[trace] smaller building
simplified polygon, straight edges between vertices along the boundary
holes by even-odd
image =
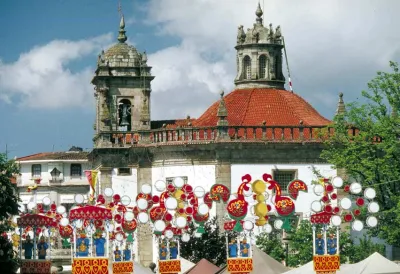
[[[82,194],[86,197],[89,191],[89,185],[86,177],[84,171],[89,170],[91,166],[87,159],[88,152],[84,152],[80,147],[72,147],[68,152],[44,152],[18,158],[16,160],[20,167],[20,175],[17,179],[17,184],[22,202],[26,205],[35,198],[30,190],[36,183],[40,181],[36,190],[36,202],[40,204],[44,197],[48,197],[58,205],[64,205],[69,210],[74,203],[74,198],[75,194]]]

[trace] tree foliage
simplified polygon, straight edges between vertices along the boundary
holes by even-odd
[[[352,263],[356,263],[365,259],[372,254],[376,252],[381,253],[379,254],[384,255],[385,250],[385,246],[382,244],[374,243],[368,236],[364,236],[364,237],[359,239],[359,243],[358,245],[354,245],[351,249],[352,252],[349,255],[349,262]]]
[[[269,234],[264,232],[257,236],[256,240],[256,244],[258,248],[279,262],[281,262],[285,260],[285,250],[282,244],[282,240],[280,236],[280,231],[274,230],[273,232]]]
[[[365,187],[372,186],[378,191],[377,199],[381,207],[382,212],[379,216],[379,231],[375,229],[375,233],[390,244],[400,246],[399,206],[400,180],[400,117],[399,113],[400,107],[400,75],[397,63],[390,62],[391,72],[378,72],[376,77],[368,83],[368,91],[362,91],[362,95],[365,101],[364,103],[351,103],[346,106],[346,113],[335,116],[334,133],[325,144],[321,157],[325,159],[336,167],[345,169],[348,175],[361,183]]]
[[[18,260],[16,255],[13,251],[12,244],[8,238],[7,233],[13,229],[11,225],[11,219],[13,215],[19,215],[18,206],[18,202],[19,200],[16,185],[11,182],[11,178],[18,174],[18,168],[14,161],[7,161],[5,154],[0,154],[0,273],[15,273],[18,267]]]
[[[204,258],[216,265],[221,266],[226,264],[227,253],[226,240],[225,234],[221,234],[218,225],[217,219],[215,217],[206,222],[204,228],[206,232],[199,237],[197,237],[196,232],[197,230],[193,224],[189,228],[191,235],[191,240],[188,242],[180,242],[180,253],[182,257],[194,263],[198,263],[202,259]],[[232,232],[231,231],[228,236],[233,237],[237,235]]]

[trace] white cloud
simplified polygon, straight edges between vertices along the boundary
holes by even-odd
[[[26,53],[21,54],[18,60],[13,63],[2,63],[0,59],[0,99],[8,103],[14,102],[20,105],[35,108],[54,108],[75,107],[86,106],[93,101],[93,88],[90,83],[93,72],[93,68],[85,68],[79,71],[73,72],[68,68],[71,62],[78,61],[87,56],[95,60],[95,54],[100,52],[103,47],[111,42],[112,35],[108,34],[89,39],[77,41],[55,40],[45,45],[36,47]]]
[[[400,1],[390,0],[382,2],[371,0],[355,0],[351,1],[339,0],[289,0],[285,1],[265,0],[265,23],[273,22],[274,26],[281,25],[286,42],[293,83],[295,91],[312,104],[324,115],[331,117],[336,108],[337,94],[342,91],[348,101],[359,97],[360,92],[374,75],[377,70],[387,69],[389,60],[398,60],[400,56],[400,35],[395,26],[400,25],[400,18],[396,14],[400,7]],[[147,22],[152,22],[160,28],[161,34],[175,36],[181,39],[181,44],[158,52],[149,56],[149,64],[154,67],[153,96],[153,118],[159,118],[171,115],[171,118],[183,118],[187,109],[193,109],[192,115],[198,116],[208,107],[209,99],[198,96],[197,100],[193,100],[192,94],[200,94],[217,99],[212,93],[218,92],[220,88],[231,89],[236,72],[235,51],[237,25],[244,25],[245,29],[250,28],[255,21],[255,11],[258,0],[226,0],[222,1],[208,0],[150,0],[148,7],[148,15]],[[170,102],[155,99],[162,93],[168,93],[172,96],[163,98],[170,101],[179,99],[181,110],[163,107]]]

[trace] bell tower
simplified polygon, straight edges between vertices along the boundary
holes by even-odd
[[[259,2],[256,13],[256,21],[251,29],[249,27],[245,33],[243,26],[238,26],[237,43],[235,48],[237,51],[237,75],[234,82],[237,88],[271,88],[284,89],[285,79],[282,72],[282,50],[284,46],[281,30],[279,25],[274,31],[272,24],[269,24],[269,28],[264,26],[262,17],[263,13]]]
[[[112,135],[118,134],[118,132],[134,132],[138,130],[150,130],[150,104],[151,82],[154,78],[151,74],[151,67],[147,65],[147,57],[146,52],[141,53],[134,47],[126,43],[127,39],[125,28],[124,16],[122,14],[120,22],[118,38],[118,42],[106,51],[102,51],[98,58],[96,71],[91,83],[94,85],[96,102],[96,113],[94,147],[106,147],[110,146],[109,141]]]

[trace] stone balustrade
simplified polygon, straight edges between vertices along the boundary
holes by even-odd
[[[180,127],[172,128],[164,127],[159,129],[131,131],[115,131],[101,132],[95,139],[96,147],[110,146],[117,147],[149,145],[168,145],[182,143],[195,143],[197,144],[215,142],[321,142],[333,133],[333,128],[328,128],[325,126],[306,126],[300,125],[298,126],[232,126],[224,127],[220,126],[210,127]]]

